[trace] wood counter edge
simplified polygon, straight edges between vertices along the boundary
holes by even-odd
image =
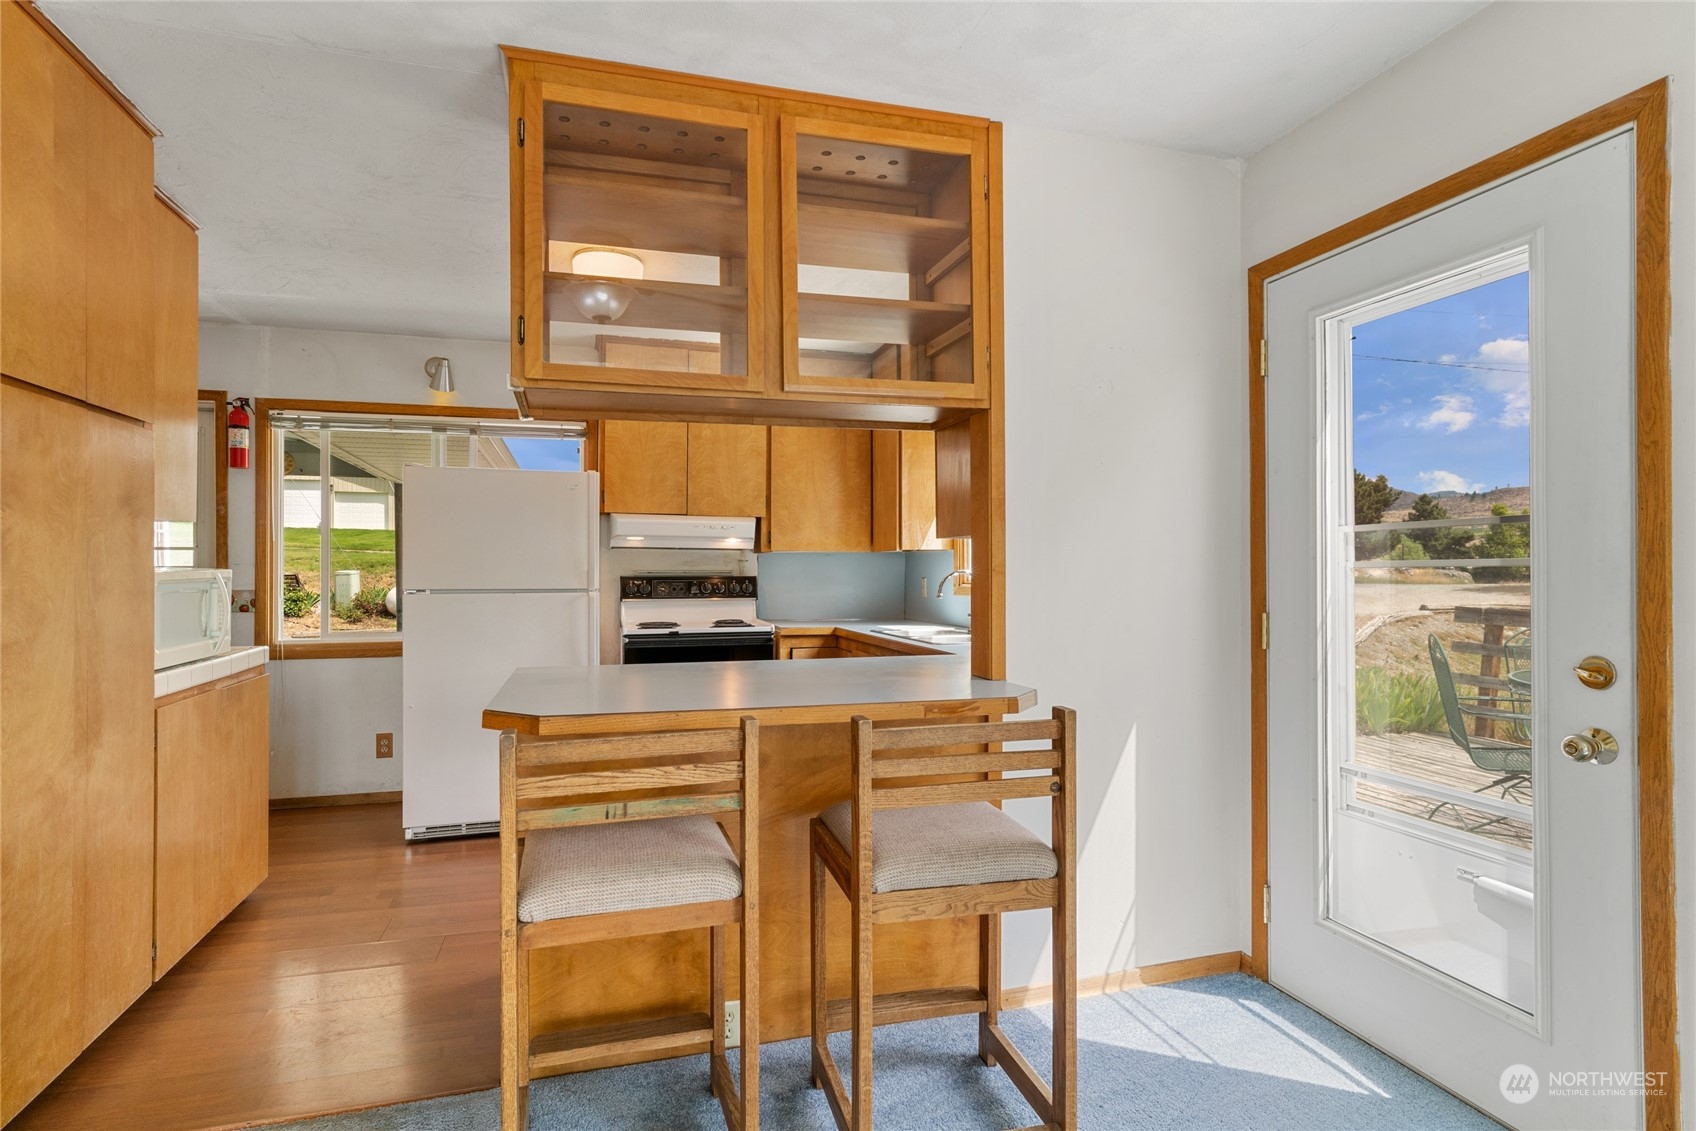
[[[597,733],[646,733],[673,730],[691,730],[735,726],[742,717],[752,715],[763,724],[772,726],[844,723],[857,714],[876,720],[1019,714],[1036,705],[1038,695],[1033,688],[1022,694],[965,700],[904,701],[763,708],[740,708],[569,716],[523,715],[485,710],[482,727],[493,730],[512,730],[521,734],[544,737]]]

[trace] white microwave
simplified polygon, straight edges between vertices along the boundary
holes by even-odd
[[[155,670],[176,666],[219,654],[229,649],[231,614],[231,571],[226,569],[155,569]]]

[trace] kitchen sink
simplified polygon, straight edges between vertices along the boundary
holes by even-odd
[[[948,626],[880,626],[879,631],[886,634],[930,644],[965,644],[971,642],[971,634],[969,630]]]

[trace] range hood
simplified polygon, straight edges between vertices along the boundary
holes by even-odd
[[[756,519],[751,517],[709,516],[687,516],[660,514],[611,514],[610,519],[610,547],[615,548],[752,550],[755,545]]]

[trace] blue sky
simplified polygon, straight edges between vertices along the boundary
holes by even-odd
[[[506,437],[506,445],[521,469],[536,470],[581,471],[581,441],[574,439]]]
[[[1355,327],[1353,396],[1355,468],[1369,476],[1386,475],[1393,486],[1414,491],[1478,491],[1529,484],[1528,273],[1522,273]]]

